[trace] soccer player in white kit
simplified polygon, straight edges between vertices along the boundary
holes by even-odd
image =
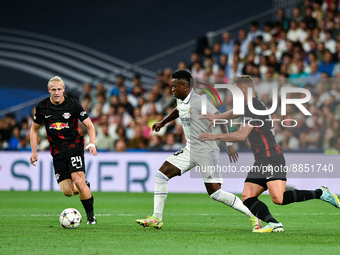
[[[186,147],[169,156],[155,175],[154,206],[153,216],[149,216],[145,219],[137,219],[136,222],[145,227],[152,227],[159,229],[163,227],[163,222],[162,218],[164,206],[168,192],[168,182],[172,177],[184,174],[195,166],[206,167],[213,169],[212,166],[217,167],[219,163],[220,150],[215,141],[202,143],[198,138],[201,133],[206,132],[212,132],[212,127],[208,128],[209,121],[205,121],[199,120],[201,108],[201,96],[197,94],[190,87],[191,73],[186,70],[177,70],[172,75],[172,90],[173,94],[177,99],[177,107],[167,116],[160,122],[154,124],[152,130],[157,132],[167,123],[179,117],[181,121],[187,142]],[[253,230],[261,227],[261,223],[259,219],[254,216],[238,197],[231,193],[222,190],[221,185],[223,182],[221,172],[215,171],[202,171],[204,182],[208,193],[212,199],[223,203],[243,213],[248,216],[253,227]],[[228,144],[227,151],[231,162],[236,162],[238,157],[237,152],[232,144]],[[207,100],[207,111],[217,113],[217,109]]]

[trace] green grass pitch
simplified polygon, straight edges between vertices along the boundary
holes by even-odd
[[[272,213],[285,227],[285,233],[256,234],[251,232],[251,226],[246,216],[220,203],[214,201],[206,194],[169,194],[165,205],[164,222],[164,229],[144,228],[135,223],[135,219],[151,214],[153,210],[153,193],[94,193],[95,201],[95,211],[97,215],[98,225],[86,225],[86,215],[77,196],[69,198],[64,196],[61,192],[0,192],[0,254],[143,254],[256,254],[340,254],[339,237],[340,210],[324,202],[317,200],[283,206],[274,205],[266,194],[259,197],[268,205]],[[59,216],[63,209],[73,207],[79,210],[84,218],[78,229],[64,229],[59,223]]]

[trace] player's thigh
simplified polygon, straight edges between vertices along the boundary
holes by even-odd
[[[272,200],[275,204],[277,204],[281,205],[283,201],[283,194],[285,191],[286,185],[286,181],[284,180],[270,180],[272,181],[268,181],[267,184],[268,190]]]
[[[161,172],[169,178],[169,179],[175,176],[180,175],[181,175],[181,170],[169,162],[167,161],[165,161],[162,165],[159,170]]]
[[[223,184],[223,180],[221,171],[221,167],[219,166],[220,160],[220,155],[219,151],[209,151],[209,152],[202,154],[196,155],[195,153],[191,153],[191,155],[192,159],[195,164],[195,170],[193,171],[197,171],[201,172],[205,184]],[[208,185],[209,187],[212,186],[216,187],[219,185]]]
[[[168,178],[171,178],[177,175],[181,175],[185,173],[191,169],[194,165],[190,157],[190,152],[184,148],[183,148],[167,158],[160,169],[161,172],[165,174]]]
[[[69,170],[69,171],[72,175],[73,172],[81,172],[85,173],[85,166],[84,151],[76,149],[72,150],[70,150],[67,154],[67,163]]]
[[[246,181],[244,184],[244,188],[242,194],[242,201],[244,201],[249,198],[253,197],[257,197],[261,194],[266,190],[264,187],[257,183],[251,182]]]
[[[53,164],[55,173],[55,177],[58,183],[58,184],[64,181],[65,180],[71,180],[71,174],[69,170],[68,162],[68,158],[67,157],[66,152],[58,154],[57,154],[53,156]],[[62,187],[65,187],[65,185],[62,185]]]
[[[220,189],[221,189],[221,183],[205,183],[205,186],[208,194],[210,195],[212,194]]]

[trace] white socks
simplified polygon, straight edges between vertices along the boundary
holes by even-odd
[[[239,211],[248,216],[249,218],[253,216],[253,215],[250,211],[243,203],[240,198],[233,194],[222,190],[222,189],[217,190],[217,191],[210,195],[211,198],[215,200],[223,203],[233,208],[234,209]]]
[[[162,216],[165,202],[168,192],[168,182],[169,178],[166,175],[159,171],[155,174],[155,181],[154,200],[154,209],[153,216],[154,216],[160,220],[162,220]]]

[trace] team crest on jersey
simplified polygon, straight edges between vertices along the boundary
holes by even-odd
[[[189,107],[188,113],[191,114],[193,113],[192,109],[190,108]]]
[[[71,115],[70,113],[65,113],[62,115],[65,119],[69,119]]]
[[[60,174],[55,174],[56,180],[59,180],[60,176]]]
[[[79,114],[84,117],[87,112],[85,111],[83,111]]]

